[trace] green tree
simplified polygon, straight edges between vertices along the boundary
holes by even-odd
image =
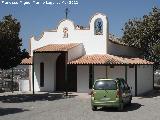
[[[22,45],[22,40],[19,36],[20,29],[21,27],[20,22],[17,21],[17,19],[13,18],[12,15],[7,15],[9,16],[5,16],[0,22],[0,69],[4,70],[9,69],[15,67],[21,63],[22,59],[23,59],[30,56],[26,50],[27,49],[21,49]]]
[[[130,46],[133,46],[141,49],[142,51],[142,56],[146,59],[152,61],[156,63],[160,63],[160,9],[156,7],[154,7],[151,12],[148,15],[144,15],[142,18],[136,19],[135,18],[126,22],[124,28],[122,29],[123,31],[122,41]]]

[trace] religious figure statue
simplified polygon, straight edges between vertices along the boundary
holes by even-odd
[[[98,21],[97,25],[97,29],[98,33],[102,33],[102,22],[100,21]]]
[[[102,35],[103,33],[103,25],[102,21],[98,19],[99,20],[95,21],[95,34],[98,35]]]
[[[68,38],[68,28],[64,27],[66,28],[63,28],[63,34],[64,32],[63,37],[64,38]]]

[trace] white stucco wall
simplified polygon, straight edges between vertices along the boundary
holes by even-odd
[[[74,60],[74,59],[82,56],[85,55],[85,50],[83,44],[79,44],[79,45],[73,48],[68,51],[68,61],[70,61]]]
[[[29,80],[24,79],[20,79],[22,80],[19,80],[19,91],[26,92],[28,92],[30,87],[29,86]]]
[[[153,89],[153,65],[138,65],[137,68],[137,85],[138,83],[137,88],[137,94],[139,95],[147,92]]]
[[[130,87],[132,87],[132,95],[135,96],[135,67],[133,68],[129,68],[129,66],[127,66],[127,82]]]
[[[19,89],[21,91],[31,91],[31,74],[32,76],[31,70],[31,66],[33,65],[19,65],[15,68],[18,69],[25,69],[29,72],[27,77],[26,75],[24,78],[20,78],[18,79],[19,81],[19,86],[20,84]]]
[[[114,66],[114,68],[110,68],[110,66],[107,66],[107,74],[108,78],[114,78],[112,79],[119,78],[125,78],[125,66]]]
[[[89,66],[87,65],[78,65],[77,68],[77,92],[89,92]]]
[[[138,49],[132,47],[126,46],[125,46],[118,44],[114,43],[109,40],[108,43],[107,50],[108,48],[108,54],[116,55],[127,56],[134,56],[132,57],[139,56],[141,53],[142,52]]]
[[[56,62],[57,58],[59,55],[59,53],[53,53],[55,54],[49,53],[42,54],[36,53],[35,56],[34,61],[35,59],[34,64],[34,87],[35,91],[53,91],[55,90],[55,86],[56,72]],[[40,63],[43,62],[44,64],[44,87],[40,87]]]
[[[84,47],[86,51],[86,54],[105,54],[107,53],[107,49],[108,31],[108,20],[106,16],[100,13],[95,15],[91,18],[89,25],[89,28],[85,29],[76,29],[74,23],[71,21],[67,19],[61,21],[56,30],[53,30],[45,32],[41,35],[41,38],[36,38],[32,37],[31,40],[31,55],[33,54],[32,51],[36,49],[47,45],[50,44],[56,44],[73,43],[83,43]],[[94,35],[94,23],[96,19],[101,18],[103,22],[103,35]],[[64,38],[63,35],[63,28],[64,28],[67,27],[68,29],[68,38]]]
[[[106,78],[106,66],[98,65],[94,65],[94,77],[95,81],[97,79],[103,78]]]

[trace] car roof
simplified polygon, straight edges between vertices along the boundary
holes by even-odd
[[[108,80],[117,80],[115,81],[120,80],[125,80],[123,78],[119,78],[113,79],[109,78],[111,79],[104,78],[100,78],[102,79],[97,79],[96,81],[106,80],[110,81]]]
[[[102,78],[104,79],[98,79],[95,81],[107,80],[117,80],[115,79],[106,79]]]

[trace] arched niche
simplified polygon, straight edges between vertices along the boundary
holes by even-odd
[[[70,35],[71,37],[71,35],[75,29],[75,26],[73,22],[72,21],[67,19],[68,20],[62,20],[59,24],[57,28],[57,32],[62,35],[62,38],[68,38]]]

